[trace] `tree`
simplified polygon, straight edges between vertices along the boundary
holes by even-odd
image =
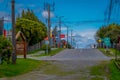
[[[106,37],[104,35],[107,31],[106,27],[104,26],[102,26],[96,33],[96,37],[102,38]]]
[[[115,28],[111,30],[105,34],[106,37],[110,37],[112,43],[117,43],[118,41],[118,37],[120,34],[120,29]]]
[[[47,34],[47,30],[45,24],[40,21],[37,17],[38,16],[35,16],[34,12],[31,10],[29,9],[26,11],[23,10],[21,14],[21,16],[16,18],[16,27],[17,31],[21,30],[25,36],[27,40],[28,45],[32,45],[37,43],[38,42],[42,41],[44,38],[44,36],[45,38]]]
[[[16,22],[16,25],[17,31],[20,30],[21,30],[21,33],[22,31],[25,36],[27,40],[28,44],[32,45],[30,44],[35,43],[36,43],[44,39],[45,36],[46,38],[46,32],[47,34],[45,25],[42,25],[42,23],[40,23],[26,19],[22,18],[20,20],[19,18]],[[34,41],[36,42],[31,42]]]
[[[117,43],[118,41],[117,42],[118,38],[118,37],[120,34],[120,25],[113,23],[114,24],[109,24],[111,25],[101,27],[96,33],[96,36],[94,37],[101,38],[110,37],[112,43]]]

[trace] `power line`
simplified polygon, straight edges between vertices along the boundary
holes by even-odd
[[[109,4],[105,12],[105,20],[107,20],[107,22],[106,22],[107,24],[110,23],[112,17],[113,18],[114,17],[115,19],[118,20],[118,16],[117,15],[119,14],[119,8],[120,8],[120,0],[110,0]],[[119,22],[114,20],[114,22]],[[117,16],[117,17],[116,17]]]

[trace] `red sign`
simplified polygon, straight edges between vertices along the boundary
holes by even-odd
[[[44,39],[44,40],[48,40],[48,37],[47,37],[45,38]]]
[[[4,38],[6,38],[6,30],[4,30]]]
[[[60,37],[61,38],[65,38],[65,34],[61,34]]]

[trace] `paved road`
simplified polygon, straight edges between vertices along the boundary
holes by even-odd
[[[97,65],[103,61],[109,61],[110,59],[111,58],[107,57],[101,53],[101,52],[96,49],[67,49],[63,51],[54,56],[50,57],[38,57],[33,59],[41,60],[45,60],[46,61],[48,65],[43,66],[36,70],[29,73],[14,77],[10,78],[6,78],[0,79],[1,80],[95,80],[92,78],[99,78],[101,80],[108,80],[106,76],[104,75],[100,76],[92,75],[90,73],[89,67]],[[30,57],[32,58],[34,57]]]
[[[67,49],[63,51],[56,55],[51,57],[49,56],[48,56],[37,58],[34,59],[41,60],[109,60],[110,58],[105,56],[105,55],[102,54],[99,50],[95,49]]]

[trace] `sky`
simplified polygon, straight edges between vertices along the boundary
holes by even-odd
[[[109,2],[109,0],[54,0],[55,6],[54,5],[54,9],[55,10],[51,9],[51,25],[52,29],[56,26],[58,26],[58,18],[55,17],[58,16],[63,16],[61,20],[62,22],[61,27],[62,25],[62,33],[66,35],[67,28],[66,28],[68,25],[69,35],[69,42],[70,42],[71,31],[72,29],[73,37],[73,45],[76,47],[80,48],[84,48],[91,44],[95,44],[96,43],[94,37],[95,34],[98,29],[103,25],[104,25],[104,22],[95,23],[85,22],[87,21],[91,21],[104,20],[105,16],[104,15],[105,11],[108,6]],[[21,13],[22,9],[27,10],[27,8],[32,9],[38,18],[45,23],[47,22],[45,22],[47,15],[47,11],[44,10],[44,1],[48,2],[49,1],[52,5],[53,0],[19,0],[15,0],[15,12],[16,16]],[[0,0],[0,17],[5,17],[5,20],[9,20],[9,21],[5,21],[5,26],[4,24],[5,29],[9,30],[11,27],[10,23],[11,15],[11,0]]]

